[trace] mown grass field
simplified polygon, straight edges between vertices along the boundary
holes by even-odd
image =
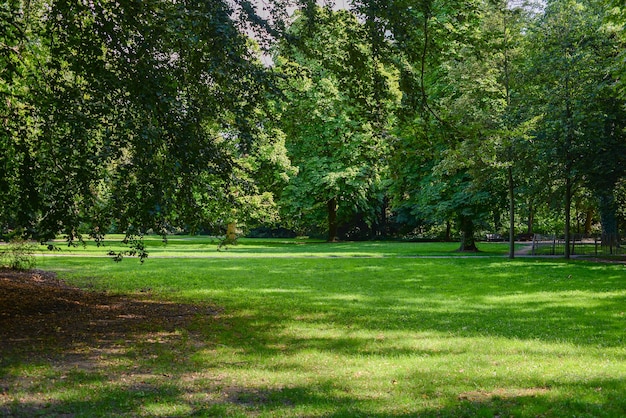
[[[73,248],[71,256],[39,257],[38,268],[55,271],[69,283],[91,291],[104,291],[167,303],[196,304],[204,308],[187,326],[167,331],[139,329],[104,345],[81,343],[25,360],[17,354],[1,358],[0,411],[20,417],[35,412],[50,416],[118,416],[407,417],[422,416],[617,417],[626,415],[626,269],[623,265],[549,259],[505,259],[506,244],[482,244],[479,256],[463,257],[453,251],[457,244],[363,243],[330,244],[291,240],[248,240],[220,252],[210,239],[171,238],[166,246],[157,239],[148,242],[151,257],[143,264],[132,258],[117,264],[102,256],[103,248]]]
[[[159,236],[146,236],[143,241],[151,257],[200,257],[225,258],[242,257],[246,258],[287,257],[372,257],[376,258],[387,257],[442,256],[450,257],[460,244],[453,242],[420,243],[374,241],[368,242],[344,242],[329,244],[322,240],[307,239],[254,239],[240,238],[237,245],[219,247],[220,239],[209,237],[175,236],[168,237],[165,241]],[[129,248],[120,243],[123,235],[110,235],[101,247],[90,240],[83,245],[68,246],[66,241],[59,239],[53,242],[58,249],[51,254],[73,256],[88,255],[102,257],[109,251],[121,251]],[[464,254],[468,256],[491,256],[508,254],[507,243],[480,243],[481,252]],[[41,247],[40,255],[51,255],[45,248]]]

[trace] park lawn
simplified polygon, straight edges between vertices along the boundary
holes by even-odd
[[[239,238],[237,245],[220,246],[220,238],[206,236],[170,235],[166,240],[157,235],[144,236],[143,241],[150,257],[243,257],[247,258],[256,257],[379,257],[450,256],[459,248],[459,242],[442,242],[418,243],[403,241],[377,241],[328,243],[322,240],[304,238],[282,239],[267,239]],[[81,255],[104,256],[110,251],[117,252],[130,249],[121,243],[124,237],[120,235],[109,235],[100,247],[92,241],[70,246],[61,238],[55,240],[56,250],[50,253],[44,245],[36,252],[41,255]],[[482,242],[478,244],[480,252],[464,254],[470,256],[508,255],[508,243],[498,242]],[[525,246],[521,243],[518,247]]]
[[[162,301],[205,306],[210,314],[198,315],[188,326],[171,331],[138,330],[105,347],[81,345],[29,359],[14,357],[2,359],[2,407],[27,417],[43,401],[47,415],[100,416],[283,416],[287,417],[534,416],[560,417],[564,416],[613,417],[626,415],[626,268],[619,264],[599,264],[577,261],[523,259],[510,261],[502,257],[454,258],[323,256],[299,255],[299,243],[281,249],[282,257],[257,257],[228,252],[231,256],[196,258],[153,258],[142,264],[131,258],[117,264],[106,258],[82,257],[42,257],[38,267],[55,271],[67,281],[82,288]],[[357,243],[347,254],[372,253],[365,242],[361,251]],[[426,248],[414,244],[416,254],[432,252]]]

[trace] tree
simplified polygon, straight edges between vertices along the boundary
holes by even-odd
[[[329,241],[337,240],[339,223],[355,213],[368,213],[370,220],[374,218],[372,200],[380,201],[382,173],[385,167],[385,145],[383,138],[388,121],[391,98],[388,86],[392,77],[373,55],[365,26],[350,12],[316,8],[313,15],[303,13],[290,28],[291,41],[282,43],[275,58],[277,68],[285,77],[284,89],[285,99],[281,125],[287,137],[287,146],[291,160],[298,170],[283,194],[283,204],[291,217],[297,219],[310,214],[325,212]],[[379,101],[374,92],[378,82],[383,84],[383,96]]]
[[[612,89],[614,82],[607,70],[608,62],[613,60],[618,50],[614,38],[602,30],[602,5],[597,2],[582,3],[574,0],[555,0],[547,3],[546,8],[531,36],[533,48],[530,55],[533,63],[531,70],[541,93],[534,98],[542,118],[538,144],[544,155],[542,163],[551,167],[551,172],[557,175],[562,186],[565,212],[565,242],[570,241],[572,199],[577,186],[585,183],[599,196],[601,203],[612,193],[623,172],[623,115]],[[601,212],[615,214],[615,206],[601,204]],[[565,257],[570,258],[570,248],[566,245]]]
[[[614,75],[616,82],[615,87],[618,95],[622,100],[626,99],[626,65],[624,64],[626,57],[626,30],[626,8],[620,0],[607,0],[602,3],[604,7],[604,11],[603,15],[605,25],[603,29],[612,35],[618,43],[619,51],[614,59],[610,69]]]
[[[32,138],[37,135],[36,112],[32,98],[33,87],[38,81],[37,67],[45,52],[39,37],[41,23],[37,11],[38,3],[18,1],[11,1],[0,4],[0,230],[3,235],[8,232],[29,234],[33,232],[34,221],[39,206],[37,193],[35,189],[35,170],[38,168],[33,150]]]
[[[459,167],[463,166],[474,184],[476,211],[476,220],[483,216],[486,208],[491,208],[495,231],[499,228],[500,212],[505,210],[505,196],[508,196],[509,228],[509,257],[514,258],[516,190],[516,185],[527,167],[523,166],[532,121],[524,123],[520,115],[521,107],[519,97],[522,53],[524,29],[527,23],[526,13],[518,8],[512,8],[507,1],[495,2],[485,2],[477,5],[482,14],[477,24],[477,30],[469,39],[467,45],[451,58],[443,62],[446,73],[442,78],[450,87],[450,92],[441,99],[442,113],[447,121],[452,122],[462,139],[456,150],[452,163]]]
[[[394,154],[392,172],[396,173],[394,189],[396,211],[407,207],[413,215],[428,221],[445,222],[455,218],[463,236],[460,250],[475,251],[474,232],[476,223],[480,223],[490,204],[489,195],[474,175],[480,168],[462,154],[465,150],[476,149],[476,144],[485,134],[479,118],[488,113],[484,106],[473,108],[467,104],[480,104],[470,98],[477,90],[468,88],[473,78],[466,79],[471,66],[480,67],[477,50],[481,25],[482,2],[454,2],[443,4],[431,1],[397,1],[390,5],[377,4],[387,29],[394,41],[396,60],[400,73],[400,84],[403,94],[403,104],[399,116],[398,140],[394,142]]]
[[[258,149],[276,143],[258,122],[272,82],[270,71],[262,65],[243,26],[233,18],[233,8],[225,1],[184,2],[123,0],[118,2],[57,0],[37,2],[12,2],[0,11],[11,18],[0,29],[0,36],[11,37],[7,50],[0,51],[0,57],[28,64],[27,71],[2,71],[2,86],[18,95],[24,104],[1,109],[5,115],[19,108],[25,123],[3,131],[3,170],[10,175],[2,186],[15,203],[2,208],[3,229],[24,227],[27,235],[46,240],[63,231],[70,241],[81,238],[84,232],[98,239],[113,225],[132,236],[150,230],[163,233],[175,227],[195,229],[215,221],[241,204],[242,190],[256,196],[252,160],[260,155]],[[11,54],[13,39],[24,39],[24,51]],[[242,17],[250,20],[249,1],[238,2]]]

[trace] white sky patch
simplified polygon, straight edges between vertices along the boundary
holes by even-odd
[[[270,16],[272,5],[271,0],[253,0],[252,2],[256,8],[256,13],[262,18],[271,21],[271,16]],[[350,0],[317,0],[317,5],[324,6],[332,5],[333,10],[349,9],[350,5]],[[270,56],[264,53],[261,57],[262,62],[267,66],[272,66],[273,62]],[[292,17],[298,7],[292,6],[287,9],[288,16]],[[248,31],[248,33],[254,40],[255,35],[252,31]],[[230,3],[236,10],[236,4],[231,0]]]
[[[350,0],[336,0],[332,1],[326,0],[317,0],[317,4],[321,6],[332,4],[334,10],[348,9],[350,5]],[[270,2],[267,0],[255,0],[254,2],[257,8],[257,11],[261,17],[265,18],[269,17]],[[290,16],[294,13],[297,7],[291,7],[287,9]]]
[[[508,7],[512,9],[517,8],[522,8],[528,11],[532,11],[539,14],[545,7],[545,0],[508,0]],[[254,0],[251,2],[255,5],[257,14],[261,17],[270,21],[272,20],[270,15],[272,7],[272,0]],[[331,5],[334,10],[340,10],[349,9],[351,5],[351,0],[316,0],[317,4],[321,6],[326,6]],[[265,65],[269,66],[273,65],[272,59],[269,55],[263,54],[261,58]],[[298,7],[292,6],[287,8],[287,15],[292,17],[297,8]],[[253,38],[255,38],[254,34],[249,31],[249,35]]]

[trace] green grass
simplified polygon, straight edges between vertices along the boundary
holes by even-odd
[[[28,405],[46,404],[46,415],[109,416],[411,417],[420,416],[620,417],[626,415],[626,268],[622,265],[557,260],[505,259],[506,246],[482,245],[489,257],[440,258],[436,256],[453,255],[455,244],[355,243],[330,244],[251,240],[219,253],[209,240],[182,239],[171,243],[143,265],[131,258],[117,264],[106,258],[82,257],[40,257],[39,268],[57,271],[61,277],[81,287],[126,294],[149,294],[160,300],[220,306],[219,315],[198,317],[188,329],[123,337],[108,347],[81,347],[62,355],[74,362],[43,358],[31,361],[3,359],[0,405],[28,416]]]
[[[145,236],[144,243],[151,257],[223,257],[227,258],[238,257],[331,257],[335,256],[348,257],[377,257],[451,256],[460,245],[455,242],[444,242],[421,244],[406,242],[387,242],[383,241],[361,242],[344,242],[330,244],[320,240],[302,239],[258,239],[240,238],[237,245],[219,248],[220,239],[204,236],[171,236],[165,241],[159,236]],[[85,245],[69,246],[61,239],[54,241],[59,250],[53,253],[57,255],[83,255],[104,256],[109,251],[121,251],[129,248],[120,243],[124,236],[119,235],[108,236],[103,246],[99,247],[93,242],[89,241]],[[500,255],[508,254],[508,243],[486,243],[479,243],[480,252],[465,254],[471,256]],[[45,255],[51,254],[42,246],[38,254]]]

